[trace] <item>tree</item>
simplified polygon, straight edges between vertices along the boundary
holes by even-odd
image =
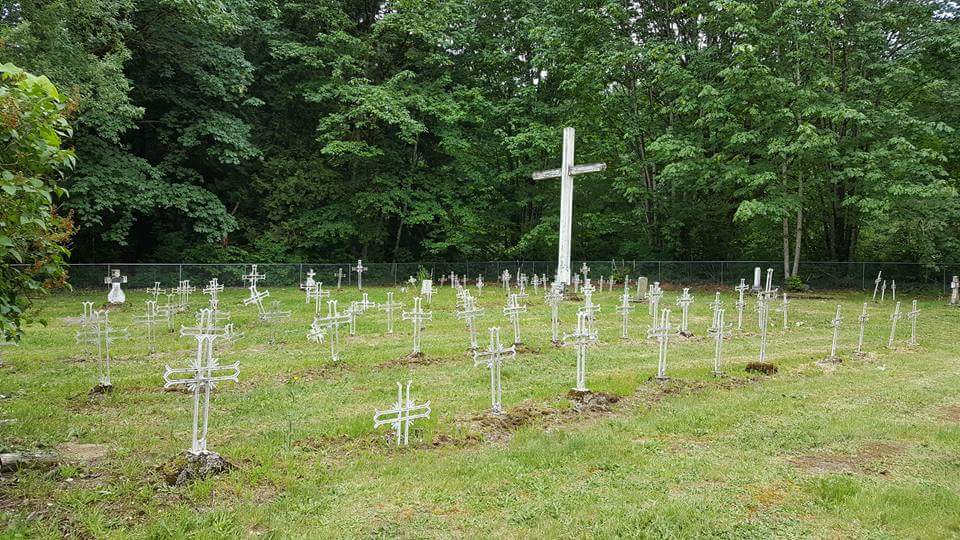
[[[64,173],[74,166],[73,151],[61,148],[62,139],[73,135],[67,120],[70,106],[46,77],[32,75],[9,63],[0,65],[0,338],[19,340],[24,324],[30,321],[31,296],[65,280],[65,258],[70,254],[64,245],[73,230],[70,220],[57,214],[55,202],[67,194],[59,185]]]

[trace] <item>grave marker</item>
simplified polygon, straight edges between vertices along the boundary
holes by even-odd
[[[501,367],[504,360],[515,359],[517,354],[515,346],[504,348],[500,340],[498,327],[489,328],[490,340],[490,346],[484,351],[473,350],[474,367],[484,364],[490,371],[492,414],[501,416],[502,410]]]
[[[900,310],[901,306],[900,302],[897,302],[893,313],[890,318],[891,322],[891,330],[888,341],[887,346],[888,348],[892,348],[895,338],[897,326],[898,321],[901,319],[902,315]]]
[[[411,355],[413,357],[421,355],[421,332],[424,326],[425,321],[432,321],[432,312],[425,312],[422,307],[422,299],[419,297],[414,297],[414,306],[410,312],[401,312],[402,319],[411,321],[413,328],[413,349]]]
[[[408,445],[409,439],[409,430],[414,421],[421,418],[429,418],[431,413],[430,400],[418,406],[410,396],[410,389],[412,382],[408,380],[406,387],[406,396],[404,396],[403,387],[400,382],[397,382],[397,400],[390,409],[382,411],[376,408],[374,416],[374,429],[388,424],[394,429],[397,446]],[[418,304],[421,299],[417,298]]]
[[[857,346],[855,352],[858,355],[862,355],[863,353],[862,349],[865,329],[865,325],[869,318],[867,311],[867,302],[863,302],[862,310],[858,318],[859,324],[859,330]]]
[[[915,298],[912,302],[912,308],[910,312],[908,312],[907,317],[911,323],[911,337],[907,344],[913,346],[917,346],[916,334],[916,330],[917,322],[920,311],[917,306],[917,301]]]
[[[708,329],[707,334],[714,339],[714,346],[715,344],[713,375],[717,377],[725,376],[722,370],[722,347],[724,339],[732,336],[731,325],[727,325],[724,320],[725,311],[721,306],[713,311],[713,320],[711,325]]]
[[[670,309],[663,309],[661,313],[659,321],[654,323],[648,330],[648,339],[655,338],[658,342],[659,347],[658,364],[656,379],[660,381],[665,381],[670,379],[666,374],[666,365],[668,341],[673,329],[670,322]]]
[[[587,350],[588,346],[597,342],[598,338],[597,333],[591,330],[587,323],[588,315],[582,311],[578,311],[577,316],[577,326],[575,331],[570,334],[564,334],[562,344],[564,346],[573,345],[576,350],[576,381],[574,390],[580,392],[588,392],[589,390],[586,385],[586,372]]]
[[[394,292],[387,292],[387,301],[379,305],[378,309],[384,311],[386,315],[387,329],[387,334],[393,334],[394,311],[403,307],[402,303],[394,302],[393,296]]]
[[[121,276],[120,269],[112,269],[109,275],[104,278],[104,283],[110,286],[110,289],[108,293],[108,302],[111,304],[123,304],[125,301],[125,294],[120,285],[127,283],[127,276]]]
[[[681,309],[681,319],[680,326],[678,330],[678,334],[687,337],[693,336],[688,329],[689,315],[689,308],[695,299],[689,292],[689,288],[683,288],[683,292],[677,299],[676,303]]]

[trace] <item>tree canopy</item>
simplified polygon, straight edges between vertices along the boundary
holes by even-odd
[[[46,75],[76,101],[76,169],[66,175],[67,204],[79,227],[73,256],[78,260],[312,261],[519,258],[555,258],[560,187],[555,180],[533,181],[531,171],[559,166],[561,127],[576,126],[578,162],[606,161],[608,171],[576,180],[574,257],[595,259],[624,258],[726,259],[783,257],[788,275],[800,259],[955,261],[960,243],[960,139],[960,32],[956,3],[945,0],[624,1],[620,0],[19,0],[0,9],[0,57]]]

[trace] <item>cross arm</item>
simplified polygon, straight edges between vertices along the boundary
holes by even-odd
[[[574,166],[569,170],[572,175],[576,175],[606,170],[606,163],[593,163],[595,164],[578,165]],[[531,173],[534,180],[539,180],[560,177],[562,174],[562,169],[559,168]]]

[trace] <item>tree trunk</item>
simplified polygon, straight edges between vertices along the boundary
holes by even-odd
[[[798,276],[800,258],[803,226],[803,176],[801,175],[799,179],[798,194],[798,204],[796,220],[796,230],[793,265],[791,276]]]
[[[783,253],[783,263],[784,277],[785,279],[790,277],[790,261],[789,254],[790,250],[789,239],[789,218],[785,215],[782,219],[782,231]]]

